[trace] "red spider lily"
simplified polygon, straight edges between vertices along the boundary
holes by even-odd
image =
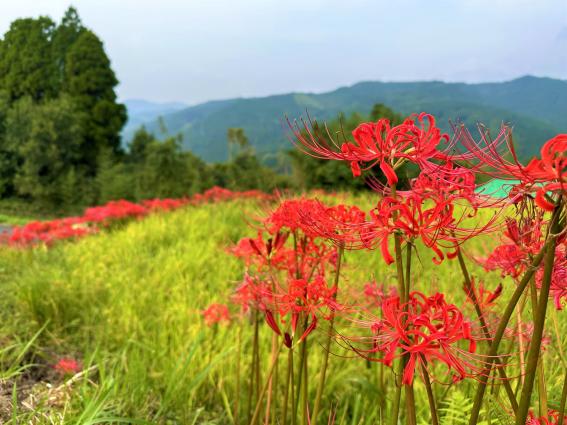
[[[124,200],[120,200],[118,201],[112,201],[103,206],[88,208],[85,212],[84,217],[88,222],[108,224],[111,221],[135,217],[141,217],[147,214],[148,210],[143,206]]]
[[[285,243],[290,233],[278,231],[274,236],[264,240],[264,233],[259,230],[258,235],[255,239],[251,238],[243,238],[233,247],[228,251],[237,257],[244,259],[247,267],[253,264],[260,270],[269,265],[278,268],[282,264],[286,265],[289,258],[290,252],[284,248]]]
[[[319,133],[316,125],[309,126],[304,124],[305,136],[300,130],[298,126],[291,126],[298,144],[309,154],[318,158],[340,160],[350,162],[353,175],[357,178],[361,173],[361,164],[366,170],[378,165],[386,177],[389,185],[397,183],[398,179],[395,170],[406,161],[411,161],[421,165],[431,159],[445,159],[446,155],[437,150],[441,142],[448,142],[449,136],[442,133],[435,123],[434,116],[424,113],[407,118],[401,125],[391,126],[388,119],[381,119],[375,123],[362,123],[351,133],[355,142],[345,142],[340,145],[328,134],[324,136]],[[331,145],[325,138],[331,138]]]
[[[538,190],[536,194],[536,203],[545,210],[549,211],[553,211],[555,204],[549,201],[547,194],[549,192],[557,192],[565,194],[567,189],[567,134],[560,134],[545,143],[541,150],[541,159],[534,159],[526,167],[534,178],[544,183]]]
[[[231,297],[231,301],[235,304],[240,306],[242,311],[246,314],[251,308],[256,310],[265,311],[268,305],[272,305],[273,296],[272,292],[271,285],[257,277],[254,277],[248,274],[245,274],[243,282],[235,289],[234,293]]]
[[[81,217],[71,217],[67,218],[43,222],[31,222],[23,226],[13,228],[11,234],[4,236],[8,244],[14,246],[31,246],[43,243],[49,246],[57,240],[78,238],[97,231],[96,227],[89,226],[87,222]]]
[[[279,232],[283,227],[293,233],[300,231],[309,236],[318,236],[312,232],[312,226],[307,218],[320,212],[321,205],[319,201],[312,199],[299,198],[297,199],[283,200],[278,206],[265,220],[266,227],[270,233],[274,234]]]
[[[528,418],[525,425],[559,425],[559,416],[560,416],[559,412],[551,409],[549,409],[547,413],[547,417],[536,417],[533,411],[530,411]],[[567,416],[564,416],[563,422],[564,423],[560,425],[567,425]]]
[[[522,323],[520,332],[515,328],[507,328],[505,331],[505,336],[513,340],[521,338],[528,346],[531,341],[534,330],[534,325],[532,321],[527,323]],[[547,334],[544,333],[542,337],[541,346],[541,351],[544,352],[551,343],[551,337]]]
[[[530,184],[534,182],[534,177],[519,160],[513,144],[511,127],[503,124],[495,138],[491,137],[490,130],[480,124],[477,126],[480,138],[476,141],[464,124],[460,124],[454,127],[454,134],[453,139],[454,145],[464,147],[464,153],[458,154],[447,154],[452,160],[466,163],[466,167],[474,172],[479,172],[498,179],[509,180],[519,180],[524,184]]]
[[[407,303],[401,305],[399,296],[392,296],[384,299],[381,309],[383,318],[370,321],[356,321],[363,327],[372,331],[372,337],[364,337],[362,341],[369,341],[373,347],[369,349],[353,348],[356,353],[370,360],[381,362],[388,366],[392,365],[394,359],[404,355],[408,356],[402,379],[403,384],[412,385],[417,365],[429,366],[438,363],[445,364],[453,374],[452,381],[458,381],[475,373],[475,368],[471,361],[477,342],[480,338],[473,336],[472,324],[466,320],[460,310],[454,305],[447,303],[443,294],[438,293],[430,297],[418,292],[412,292]],[[466,343],[467,349],[460,348],[461,343]],[[375,358],[374,353],[380,353],[381,357]]]
[[[97,232],[100,224],[106,226],[116,221],[124,221],[128,219],[140,218],[154,211],[170,211],[188,204],[194,205],[209,202],[217,202],[235,199],[254,199],[263,200],[272,199],[272,195],[268,195],[258,191],[235,192],[225,189],[215,187],[202,194],[196,194],[190,199],[160,199],[146,200],[139,204],[123,200],[113,201],[101,206],[88,208],[81,217],[71,217],[42,222],[31,222],[23,226],[15,226],[10,233],[4,234],[0,237],[0,241],[12,246],[25,247],[43,244],[48,246],[59,240],[74,239]]]
[[[216,186],[207,190],[201,194],[195,194],[187,203],[193,204],[212,203],[232,200],[237,199],[247,199],[268,200],[273,198],[273,196],[257,190],[251,190],[242,192],[234,191]]]
[[[515,279],[522,275],[528,265],[527,262],[529,258],[524,250],[520,249],[516,244],[504,244],[496,247],[490,255],[486,258],[477,258],[477,261],[484,266],[486,271],[500,270],[503,277],[509,275]]]
[[[560,134],[545,143],[541,150],[541,158],[532,160],[527,166],[522,165],[519,161],[512,142],[511,129],[503,125],[496,139],[491,139],[489,130],[479,125],[480,140],[476,142],[465,127],[461,125],[456,130],[455,140],[463,146],[467,153],[454,158],[468,161],[469,169],[487,174],[495,178],[521,181],[513,192],[516,194],[536,192],[536,203],[544,210],[553,211],[555,204],[549,200],[547,193],[552,192],[565,193],[565,184],[567,184],[567,134]]]
[[[319,237],[335,241],[339,240],[343,242],[350,240],[356,239],[360,230],[360,226],[365,222],[366,213],[357,207],[341,204],[334,206],[328,207],[320,202],[313,204],[309,210],[300,212],[303,226],[309,229],[309,234]]]
[[[188,203],[190,201],[187,199],[152,199],[150,200],[146,200],[142,201],[142,205],[151,211],[169,211],[174,210],[180,208]]]
[[[223,322],[230,322],[230,315],[227,305],[214,303],[201,312],[202,314],[206,325],[210,327],[215,324]]]
[[[487,311],[493,307],[497,299],[501,296],[503,288],[501,283],[492,291],[485,288],[482,280],[477,286],[473,279],[471,279],[472,288],[463,287],[463,288],[467,296],[467,300],[473,302],[472,298],[473,294],[483,312]]]
[[[417,194],[412,194],[403,199],[390,197],[385,197],[379,201],[377,207],[370,212],[371,224],[361,232],[367,241],[373,239],[380,244],[382,254],[387,264],[391,264],[394,260],[389,250],[388,242],[391,235],[395,232],[400,232],[408,240],[420,238],[426,246],[432,249],[436,255],[433,259],[435,263],[440,263],[445,257],[441,249],[440,241],[444,240],[448,242],[447,246],[454,246],[458,243],[453,233],[458,230],[453,213],[454,208],[452,204],[447,202],[438,202],[428,203],[429,198],[423,198]],[[454,258],[455,252],[448,252],[449,258]]]
[[[532,254],[536,254],[539,250],[543,236],[542,230],[545,223],[541,214],[539,214],[534,218],[526,218],[518,220],[508,218],[506,221],[506,230],[504,234],[509,239],[521,249]]]
[[[274,312],[279,314],[283,323],[288,315],[291,320],[291,327],[294,333],[297,331],[297,326],[302,319],[306,322],[298,341],[304,340],[316,327],[319,319],[329,320],[333,313],[342,307],[334,300],[338,288],[329,286],[323,276],[319,275],[310,280],[304,279],[289,279],[285,287],[276,284],[270,306],[265,307],[266,321],[271,328],[280,336],[281,331],[274,317]]]
[[[476,192],[475,176],[473,172],[463,167],[454,167],[452,162],[448,161],[437,167],[434,171],[422,172],[411,184],[412,191],[420,194],[433,193],[443,199],[465,199],[472,205],[477,205],[479,197]]]
[[[53,367],[56,371],[63,375],[74,374],[80,372],[82,368],[78,361],[72,358],[61,358]]]
[[[375,282],[371,282],[364,285],[363,294],[367,305],[372,308],[379,307],[381,306],[384,299],[392,297],[397,295],[397,289],[394,285],[387,288],[383,285],[379,285]]]

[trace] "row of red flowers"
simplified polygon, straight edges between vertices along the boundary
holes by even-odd
[[[114,223],[134,219],[139,219],[157,211],[171,211],[189,205],[198,205],[206,203],[227,201],[237,199],[272,199],[271,195],[256,190],[244,191],[233,191],[218,187],[214,187],[201,194],[197,194],[190,197],[178,199],[155,199],[145,200],[140,203],[135,203],[125,200],[110,201],[105,205],[87,208],[83,215],[45,221],[34,221],[22,226],[16,226],[9,233],[5,233],[0,241],[10,246],[23,247],[35,246],[41,244],[50,245],[59,240],[74,239],[98,232],[102,228],[107,227]]]

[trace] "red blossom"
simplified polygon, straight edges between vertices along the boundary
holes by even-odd
[[[372,348],[362,349],[353,347],[356,353],[374,361],[379,361],[390,367],[396,358],[407,354],[408,358],[403,375],[403,383],[410,385],[413,381],[417,365],[428,367],[437,363],[445,364],[452,373],[452,381],[458,381],[469,376],[474,376],[477,369],[472,362],[478,338],[473,335],[472,325],[455,305],[447,303],[443,294],[438,293],[430,297],[418,292],[412,292],[407,303],[401,305],[399,296],[392,296],[383,300],[381,308],[382,318],[369,321],[364,320],[356,321],[359,325],[371,331],[372,336],[361,339],[372,344]],[[353,337],[354,341],[361,341],[360,337]],[[465,348],[460,346],[465,342]],[[381,356],[375,357],[378,352]]]
[[[477,285],[473,279],[471,279],[472,288],[467,288],[465,285],[464,290],[467,296],[467,300],[468,300],[474,303],[473,294],[481,309],[481,311],[485,312],[491,309],[494,305],[497,299],[501,296],[503,288],[501,283],[492,291],[486,289],[482,281]]]
[[[559,417],[560,415],[558,411],[551,409],[549,409],[547,413],[547,417],[536,417],[533,411],[529,411],[529,415],[526,421],[526,425],[559,425]],[[567,425],[567,415],[565,415],[563,421],[563,425]]]
[[[445,155],[438,151],[438,146],[443,142],[448,142],[449,137],[436,126],[434,116],[424,113],[407,118],[401,125],[392,126],[388,119],[381,119],[376,122],[361,123],[352,133],[353,142],[346,142],[339,145],[329,134],[321,134],[315,122],[311,127],[304,123],[304,134],[297,125],[292,128],[297,141],[297,145],[311,155],[318,158],[339,160],[349,162],[354,176],[361,176],[362,168],[366,170],[378,165],[381,170],[386,177],[389,185],[396,184],[398,180],[395,170],[405,162],[410,161],[422,165],[431,159],[446,159]],[[326,139],[332,139],[330,144]]]
[[[78,361],[72,358],[62,358],[53,366],[56,371],[63,375],[74,374],[79,372],[82,368]]]
[[[227,306],[223,304],[214,303],[202,311],[202,315],[205,321],[205,324],[210,327],[211,326],[223,322],[230,322],[230,314]]]

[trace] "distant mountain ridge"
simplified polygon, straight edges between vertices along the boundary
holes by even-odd
[[[152,102],[141,99],[126,99],[123,103],[125,104],[128,112],[128,120],[123,132],[126,134],[133,132],[146,122],[155,121],[158,117],[166,115],[188,107],[186,104],[179,102],[172,102],[162,103]]]
[[[520,155],[527,157],[537,153],[543,143],[557,133],[567,131],[567,81],[528,76],[506,82],[470,84],[463,83],[425,82],[390,83],[382,82],[364,82],[325,93],[294,93],[255,98],[243,98],[213,101],[162,114],[169,134],[182,134],[184,146],[208,161],[221,161],[227,158],[226,130],[231,127],[243,127],[251,143],[261,155],[269,155],[291,146],[286,135],[288,131],[285,116],[295,119],[307,114],[320,121],[335,119],[340,112],[348,114],[354,111],[368,113],[375,103],[382,103],[405,115],[423,111],[430,112],[437,117],[439,125],[446,131],[450,130],[449,121],[461,120],[470,127],[480,122],[496,130],[503,121],[514,125],[515,138]],[[160,127],[157,116],[143,123],[149,130],[159,134]],[[124,134],[126,141],[132,137],[135,127],[129,125]]]

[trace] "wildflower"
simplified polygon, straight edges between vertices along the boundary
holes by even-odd
[[[547,413],[547,417],[536,417],[533,411],[530,411],[528,418],[525,425],[559,425],[559,412],[552,409],[549,409]],[[564,416],[563,425],[567,425],[567,416]]]
[[[230,322],[230,314],[227,306],[223,304],[212,304],[204,310],[202,312],[203,317],[207,326],[211,326],[218,323],[225,322]]]
[[[474,279],[471,279],[471,288],[464,287],[465,292],[468,300],[473,302],[472,297],[474,296],[480,307],[481,311],[485,312],[489,309],[493,307],[497,299],[501,296],[503,288],[501,283],[492,291],[486,289],[482,281],[477,285],[474,281]]]
[[[397,288],[394,286],[390,286],[388,290],[384,285],[379,285],[375,282],[365,283],[363,290],[363,295],[367,303],[371,307],[380,307],[384,299],[390,297],[397,295]]]
[[[526,262],[528,259],[526,253],[514,244],[503,244],[496,247],[490,255],[486,258],[477,258],[477,261],[481,263],[487,271],[500,270],[503,277],[508,275],[514,278],[518,278],[524,271],[527,266]]]
[[[317,275],[311,280],[289,278],[284,288],[278,285],[272,295],[270,304],[265,306],[266,323],[280,336],[281,331],[274,317],[274,313],[278,313],[282,322],[290,320],[293,333],[297,331],[299,324],[302,320],[304,325],[301,331],[299,342],[306,338],[317,326],[319,319],[329,320],[332,313],[341,308],[335,299],[337,288],[329,286],[323,276]]]
[[[399,296],[391,296],[383,300],[381,308],[383,318],[370,321],[358,321],[359,325],[369,330],[372,335],[361,340],[372,343],[372,348],[366,349],[353,348],[356,353],[371,360],[381,362],[390,367],[396,358],[407,355],[408,359],[404,369],[402,383],[410,385],[413,381],[417,365],[427,366],[444,363],[452,373],[452,381],[458,381],[474,374],[475,367],[471,362],[472,355],[476,350],[477,338],[472,333],[472,325],[455,305],[447,303],[443,294],[438,293],[428,297],[418,292],[411,292],[408,303],[401,304]],[[459,345],[465,342],[469,348],[463,349]],[[382,356],[378,358],[371,356],[379,352]],[[361,339],[354,337],[355,341]]]
[[[82,368],[76,360],[72,358],[62,358],[53,366],[56,371],[63,375],[72,374],[78,373]]]
[[[352,133],[353,142],[345,142],[340,145],[331,138],[332,145],[327,142],[324,136],[319,133],[316,125],[312,125],[311,129],[304,124],[305,135],[301,133],[297,125],[293,129],[298,145],[314,157],[325,159],[332,159],[345,161],[350,163],[353,176],[360,176],[363,169],[366,170],[378,165],[387,179],[389,185],[397,184],[398,178],[395,171],[405,162],[410,161],[420,165],[434,158],[444,160],[445,156],[436,149],[441,142],[448,142],[449,137],[436,127],[434,116],[424,113],[406,119],[402,124],[392,127],[388,119],[381,119],[376,122],[361,123]]]

